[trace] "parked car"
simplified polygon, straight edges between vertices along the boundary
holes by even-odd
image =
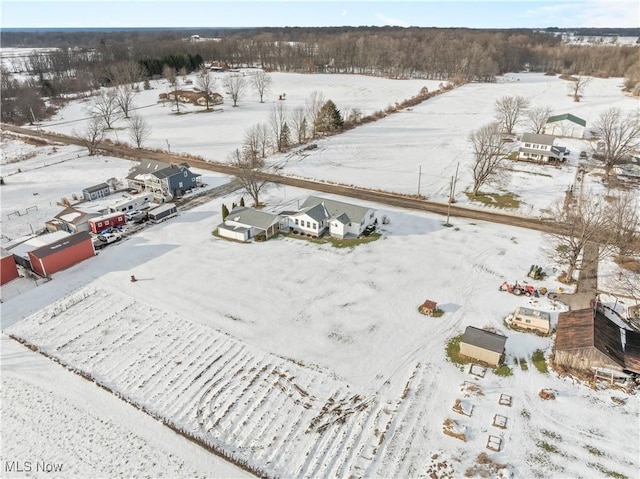
[[[112,232],[104,232],[94,237],[93,238],[93,244],[95,249],[100,249],[105,247],[109,244],[113,243],[120,240],[122,238],[122,234],[116,230]]]

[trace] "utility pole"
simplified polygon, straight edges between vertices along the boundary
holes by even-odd
[[[418,185],[417,195],[420,196],[421,177],[421,164],[419,167]]]
[[[447,220],[445,224],[446,227],[451,226],[450,221],[450,214],[451,202],[452,204],[451,198],[453,194],[454,181],[454,177],[452,175],[450,185],[450,201],[448,202],[447,215]]]
[[[457,182],[459,166],[459,161],[456,168],[455,177],[452,183],[450,195],[449,199],[449,203],[455,203],[455,189]]]

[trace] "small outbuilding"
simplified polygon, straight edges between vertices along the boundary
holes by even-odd
[[[519,328],[536,331],[546,335],[551,331],[551,318],[549,313],[524,307],[517,307],[512,316],[512,325]]]
[[[91,237],[88,232],[81,232],[69,236],[63,239],[39,248],[28,253],[31,265],[33,271],[42,276],[47,276],[72,266],[95,255],[95,251]]]
[[[460,343],[460,354],[469,358],[486,364],[493,367],[497,367],[503,360],[507,337],[502,335],[470,326],[469,325],[465,330]]]
[[[437,309],[437,303],[433,301],[429,300],[425,300],[425,301],[419,308],[419,312],[425,315],[432,316],[433,316]]]
[[[544,127],[543,132],[546,134],[566,137],[583,138],[586,127],[586,121],[576,116],[569,113],[549,117]]]
[[[111,195],[110,186],[106,183],[100,183],[100,184],[89,187],[82,190],[82,193],[85,200],[91,201]]]
[[[217,231],[220,236],[239,241],[246,242],[255,237],[263,235],[265,240],[279,232],[281,218],[279,215],[247,207],[237,207],[230,212],[222,224],[218,225]]]
[[[0,251],[0,285],[3,285],[19,277],[19,273],[13,255],[8,251],[3,248]]]

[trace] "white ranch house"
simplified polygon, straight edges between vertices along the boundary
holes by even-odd
[[[223,223],[218,226],[217,230],[219,235],[223,237],[240,241],[246,242],[260,234],[264,234],[266,239],[276,234],[280,229],[280,224],[281,218],[279,215],[247,207],[237,207],[231,211],[225,219]]]
[[[544,128],[543,133],[550,135],[578,138],[583,138],[586,127],[586,121],[571,114],[567,113],[567,114],[558,115],[550,117],[547,121]]]
[[[287,227],[294,231],[318,237],[328,232],[331,236],[339,239],[361,236],[365,230],[376,222],[375,210],[370,208],[314,196],[309,196],[298,212],[281,212],[284,218],[283,227]]]

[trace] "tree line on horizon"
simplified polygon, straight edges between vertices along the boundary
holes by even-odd
[[[492,82],[501,74],[524,70],[554,74],[630,77],[624,86],[631,91],[638,90],[640,72],[639,45],[576,46],[563,43],[559,36],[532,30],[478,30],[459,28],[342,27],[320,28],[291,28],[274,29],[214,30],[210,34],[221,34],[215,41],[188,41],[187,32],[180,30],[138,30],[111,32],[100,31],[0,32],[3,46],[44,46],[61,48],[53,51],[37,51],[9,62],[10,67],[2,72],[2,121],[23,122],[46,107],[36,99],[61,97],[114,85],[114,70],[124,63],[134,62],[141,65],[145,78],[160,76],[165,65],[192,72],[209,62],[215,61],[235,67],[254,66],[270,71],[305,73],[339,73],[371,75],[397,79],[418,78],[462,83],[471,81]],[[32,79],[21,83],[12,78],[11,72],[27,72]]]

